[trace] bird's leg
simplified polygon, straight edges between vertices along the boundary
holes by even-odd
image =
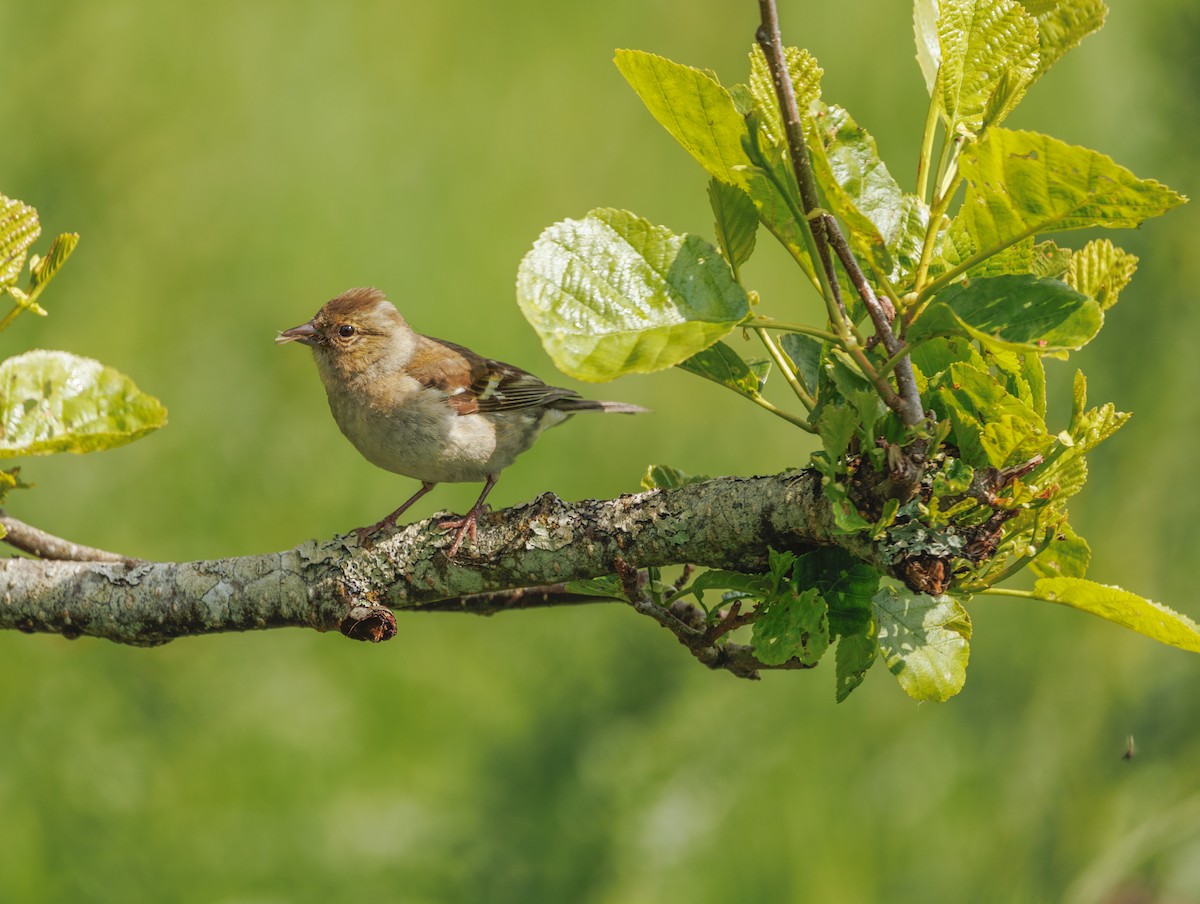
[[[486,509],[485,500],[496,482],[498,476],[488,474],[483,490],[475,503],[467,514],[463,518],[450,521],[440,522],[439,527],[444,530],[451,530],[457,528],[457,532],[447,557],[452,558],[460,546],[465,535],[469,533],[473,545],[476,539],[476,527],[478,518]]]
[[[369,538],[385,527],[394,527],[398,517],[423,496],[433,489],[436,484],[432,482],[422,482],[421,488],[412,496],[395,510],[378,522],[368,527],[355,528],[355,532],[360,546],[366,546]]]

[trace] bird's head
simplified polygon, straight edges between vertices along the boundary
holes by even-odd
[[[348,291],[327,302],[308,323],[283,331],[276,337],[276,344],[298,342],[311,347],[323,379],[334,377],[345,379],[366,376],[395,367],[403,367],[412,355],[413,334],[406,321],[380,290],[373,288],[356,288]]]

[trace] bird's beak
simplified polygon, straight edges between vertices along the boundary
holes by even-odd
[[[276,344],[285,344],[294,341],[310,346],[316,345],[320,334],[311,321],[282,332],[275,339]]]

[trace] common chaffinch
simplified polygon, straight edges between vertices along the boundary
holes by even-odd
[[[367,460],[381,468],[422,481],[419,491],[374,526],[356,529],[361,543],[385,526],[394,525],[401,514],[440,482],[485,482],[482,492],[466,516],[439,524],[445,530],[457,529],[448,556],[454,556],[467,533],[475,541],[477,521],[500,472],[531,446],[542,431],[582,411],[641,413],[647,410],[631,404],[583,399],[572,390],[550,386],[524,370],[477,354],[462,346],[416,333],[380,289],[356,287],[326,303],[309,322],[278,334],[278,345],[296,341],[311,347],[334,419],[345,436]]]

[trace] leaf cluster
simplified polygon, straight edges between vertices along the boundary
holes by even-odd
[[[125,444],[161,427],[166,422],[166,410],[158,400],[140,391],[127,376],[94,360],[59,351],[31,350],[0,361],[0,457],[11,458],[67,452],[87,453]],[[0,321],[0,331],[6,330],[26,310],[44,317],[47,313],[39,302],[41,294],[75,249],[79,236],[70,232],[55,237],[44,255],[28,253],[41,233],[40,219],[34,207],[0,195],[0,295],[8,296],[14,305]],[[0,471],[0,502],[9,489],[26,487],[19,477],[19,467]],[[28,260],[28,273],[24,287],[18,285]]]
[[[821,439],[812,458],[839,529],[880,543],[894,567],[862,607],[871,628],[842,632],[827,596],[829,579],[812,552],[789,560],[778,552],[768,575],[698,577],[690,589],[699,601],[713,587],[754,600],[754,649],[760,662],[815,661],[838,636],[839,699],[857,683],[849,677],[879,652],[913,697],[942,700],[961,688],[971,627],[962,604],[1029,565],[1040,578],[1031,595],[1080,607],[1177,646],[1195,645],[1194,626],[1169,610],[1084,580],[1090,552],[1068,524],[1066,503],[1087,480],[1086,454],[1128,419],[1110,404],[1087,408],[1085,377],[1077,373],[1072,418],[1064,429],[1047,424],[1045,358],[1063,359],[1095,338],[1138,263],[1106,238],[1060,246],[1060,234],[1090,228],[1132,228],[1187,200],[1158,182],[1138,177],[1105,155],[1040,133],[1006,129],[1002,122],[1055,61],[1104,23],[1103,0],[915,0],[913,17],[918,62],[929,97],[914,187],[908,191],[890,174],[871,135],[843,108],[823,97],[819,63],[801,48],[776,52],[761,30],[743,83],[725,87],[713,73],[640,51],[617,51],[616,66],[650,113],[706,172],[716,241],[670,231],[627,211],[602,209],[549,226],[520,264],[517,301],[560,370],[583,380],[603,380],[675,366],[719,384]],[[824,303],[825,319],[816,323],[763,314],[767,304],[745,282],[760,226],[783,246]],[[782,113],[776,82],[790,81],[797,109]],[[731,341],[737,334],[758,339],[762,353],[743,356]],[[770,372],[778,373],[790,402],[766,397]],[[799,131],[784,126],[796,114]]]

